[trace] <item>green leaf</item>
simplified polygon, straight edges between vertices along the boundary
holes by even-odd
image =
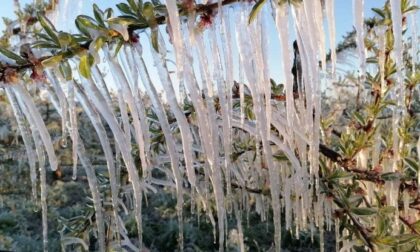
[[[149,21],[153,18],[154,18],[154,7],[152,3],[148,2],[147,1],[144,5],[144,7],[142,13],[145,18]]]
[[[360,216],[366,216],[373,215],[377,213],[377,209],[373,208],[361,207],[363,208],[352,208],[351,211],[353,213]]]
[[[131,10],[130,6],[125,3],[120,3],[115,6],[122,12],[122,13],[131,15],[135,15],[135,13]]]
[[[66,49],[70,46],[75,45],[77,44],[71,34],[70,34],[66,32],[59,32],[58,35],[59,43],[62,49]]]
[[[57,65],[62,61],[63,57],[63,55],[61,54],[60,54],[53,56],[48,58],[48,59],[43,60],[41,63],[43,66],[48,68],[49,67],[53,67]]]
[[[249,24],[251,24],[261,10],[266,1],[267,0],[259,0],[253,7],[249,16],[248,23]]]
[[[104,15],[105,19],[108,19],[112,17],[113,15],[113,10],[112,8],[108,8],[104,11]]]
[[[68,81],[72,80],[72,70],[70,65],[67,60],[65,60],[61,62],[59,66],[59,70],[64,79]]]
[[[418,172],[419,170],[419,166],[418,161],[417,163],[414,159],[407,157],[408,158],[404,158],[404,162],[409,168],[415,172]]]
[[[46,42],[42,41],[39,41],[34,43],[33,42],[32,47],[37,48],[54,49],[60,49],[61,47],[53,43]]]
[[[157,29],[153,29],[151,35],[151,41],[152,45],[156,52],[159,52],[158,36],[158,31]]]
[[[128,0],[128,3],[130,7],[134,12],[135,13],[139,13],[139,8],[135,1],[136,0]]]
[[[53,25],[44,15],[38,14],[38,20],[46,33],[47,33],[52,40],[57,44],[59,44],[59,40],[57,34],[57,32],[54,26]]]
[[[84,15],[79,15],[76,19],[80,24],[87,28],[98,29],[99,29],[99,27],[96,23],[96,20],[88,16]]]
[[[111,18],[107,20],[110,23],[114,24],[118,24],[126,26],[138,23],[137,19],[133,17],[129,16],[118,16],[120,17]]]
[[[105,24],[103,19],[104,15],[104,12],[101,10],[100,9],[96,4],[93,4],[93,9],[95,18],[98,23],[99,24],[103,27],[105,27]]]
[[[85,55],[81,56],[79,66],[79,71],[82,76],[88,79],[91,77],[91,67],[93,64],[94,59],[93,58],[92,56],[88,54],[83,54]]]
[[[22,65],[28,63],[28,61],[24,58],[5,48],[1,47],[0,48],[0,53],[7,57],[8,58],[15,61],[17,63],[15,64]]]
[[[378,8],[372,8],[371,10],[383,18],[385,18],[385,14],[383,10]]]

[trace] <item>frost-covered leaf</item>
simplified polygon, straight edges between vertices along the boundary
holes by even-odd
[[[10,59],[16,62],[16,64],[21,65],[28,63],[28,61],[22,57],[7,49],[2,47],[0,47],[0,54],[1,54]]]
[[[38,20],[46,33],[47,33],[52,40],[57,44],[59,44],[59,40],[57,34],[57,32],[54,26],[44,15],[38,14]]]

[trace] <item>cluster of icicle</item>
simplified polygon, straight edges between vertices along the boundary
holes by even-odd
[[[93,67],[91,80],[76,75],[75,80],[64,80],[57,69],[47,69],[47,83],[39,83],[36,87],[49,93],[48,97],[62,118],[63,139],[70,137],[73,147],[74,179],[76,179],[78,163],[85,169],[94,204],[99,250],[106,252],[104,214],[96,176],[85,149],[85,144],[79,136],[76,108],[81,107],[93,125],[106,158],[111,188],[115,242],[111,244],[115,249],[128,248],[138,252],[142,246],[142,198],[144,194],[156,191],[156,186],[166,186],[173,189],[176,193],[180,248],[183,249],[183,206],[186,198],[206,213],[218,234],[219,250],[224,250],[228,214],[234,214],[237,220],[241,251],[245,248],[241,222],[243,210],[249,212],[249,207],[254,207],[264,221],[271,207],[275,226],[274,240],[276,251],[281,251],[281,225],[299,235],[300,230],[309,230],[313,233],[319,227],[322,250],[324,222],[329,230],[333,225],[331,202],[320,193],[318,172],[319,166],[319,131],[321,107],[321,82],[330,82],[335,70],[335,47],[332,46],[332,68],[326,66],[326,43],[324,21],[328,24],[329,44],[335,45],[334,0],[326,0],[324,7],[320,1],[306,0],[298,5],[279,4],[275,1],[265,5],[255,21],[248,25],[248,16],[253,6],[248,1],[232,4],[233,8],[221,6],[212,24],[203,31],[197,31],[194,13],[187,17],[179,17],[176,0],[167,0],[171,36],[176,62],[176,74],[171,74],[167,64],[167,49],[170,45],[158,28],[159,51],[147,45],[154,62],[146,62],[141,43],[124,45],[117,56],[105,45],[100,61],[108,68],[112,77],[107,77],[98,65]],[[31,171],[34,198],[37,198],[37,168],[39,172],[45,251],[47,243],[46,165],[45,152],[48,157],[49,170],[57,170],[58,163],[51,138],[25,83],[9,84],[3,85],[13,109],[26,149]],[[131,184],[139,241],[136,246],[129,240],[119,212],[123,205],[119,193],[121,189],[117,177],[119,156],[123,161]],[[149,99],[165,138],[165,153],[156,154],[151,151],[151,134],[148,127],[152,120],[147,117],[144,96]],[[281,48],[282,67],[269,66],[268,26],[275,23]],[[247,136],[254,137],[257,157],[245,154],[235,161],[231,160],[233,139]],[[282,71],[284,77],[286,102],[271,101],[270,71]],[[363,31],[363,2],[356,0],[355,5],[357,32],[361,62],[364,62]],[[295,33],[302,67],[297,82],[298,88],[294,90],[294,78],[291,72],[293,59],[291,37]],[[255,120],[246,120],[244,114],[244,94],[251,95]],[[188,118],[182,108],[183,94],[192,102],[196,116],[195,120]],[[239,81],[240,109],[234,109],[232,89],[235,80]],[[233,183],[241,188],[269,188],[270,197],[231,187]],[[132,143],[138,146],[142,173],[138,173],[132,154]],[[153,178],[153,169],[163,171],[168,180]],[[272,156],[279,153],[287,157],[288,161],[275,161]],[[116,144],[112,146],[105,127],[109,126]],[[66,243],[78,242],[84,244],[80,239],[67,238]],[[176,118],[175,124],[168,120],[168,112]],[[180,138],[173,131],[174,125],[180,129]],[[118,102],[117,108],[112,104],[114,93]],[[215,97],[219,99],[220,109],[216,110]],[[281,215],[285,215],[285,224],[281,223]],[[149,73],[157,70],[158,78]],[[402,25],[395,22],[395,31]],[[176,90],[186,90],[181,96]],[[400,13],[393,14],[397,20]],[[361,72],[366,71],[361,63]]]

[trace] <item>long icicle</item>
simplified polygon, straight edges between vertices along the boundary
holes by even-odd
[[[88,116],[98,136],[103,150],[106,158],[111,190],[111,196],[114,216],[115,220],[116,230],[114,231],[117,235],[118,246],[121,246],[119,237],[121,231],[118,224],[119,219],[118,212],[118,188],[116,176],[115,164],[111,144],[108,138],[106,130],[104,126],[98,113],[96,112],[84,93],[79,86],[76,86],[76,94],[84,110]]]
[[[326,0],[325,3],[325,8],[327,19],[328,27],[329,43],[330,47],[331,63],[331,72],[333,76],[335,75],[336,65],[336,35],[335,14],[335,0]]]
[[[121,67],[117,61],[113,59],[108,49],[105,49],[105,54],[109,64],[114,80],[117,84],[122,89],[122,93],[128,105],[133,119],[133,123],[135,131],[135,138],[139,148],[142,170],[143,173],[149,171],[149,166],[148,161],[146,157],[145,143],[144,138],[145,135],[141,126],[140,121],[139,114],[127,79]]]
[[[91,192],[95,211],[96,222],[98,233],[98,237],[99,251],[104,252],[106,251],[105,242],[105,224],[103,214],[101,199],[96,175],[93,167],[88,157],[87,158],[85,147],[81,139],[78,142],[77,151],[80,161],[85,170],[87,176],[89,188]],[[49,97],[51,102],[61,116],[63,116],[62,112],[68,112],[63,110],[60,106],[62,103],[57,98],[51,90],[46,90],[50,93]]]
[[[365,35],[364,26],[364,0],[353,0],[354,25],[356,29],[356,36],[357,46],[359,57],[359,74],[363,80],[365,76],[366,70],[366,64],[365,62],[366,56],[364,40]]]
[[[10,103],[14,113],[18,126],[19,130],[21,134],[26,151],[30,169],[30,174],[32,189],[32,196],[34,201],[38,200],[37,199],[37,184],[36,161],[36,153],[33,147],[33,140],[31,136],[31,132],[27,126],[25,118],[16,98],[13,93],[8,87],[5,90]]]
[[[19,96],[27,109],[28,109],[38,130],[45,148],[48,155],[51,170],[53,171],[57,170],[58,164],[57,157],[56,157],[50,134],[49,134],[47,129],[42,119],[41,115],[37,109],[36,106],[29,93],[21,84],[17,84],[11,86],[16,94],[16,96]]]
[[[161,34],[159,37],[159,53],[156,52],[154,48],[151,48],[152,54],[156,65],[161,75],[159,75],[163,88],[164,88],[167,101],[178,123],[181,134],[185,163],[187,169],[193,170],[192,165],[193,162],[192,157],[192,139],[191,130],[187,120],[178,103],[177,102],[175,92],[172,81],[169,74],[165,59],[166,53]],[[182,212],[183,198],[182,187],[178,188],[178,184],[182,182],[180,181],[176,182],[177,186],[177,207],[178,219],[182,218]],[[183,249],[183,238],[182,223],[180,223],[179,232],[180,236],[180,248]]]
[[[48,251],[48,220],[47,218],[48,214],[48,210],[47,197],[48,191],[46,179],[45,154],[44,148],[41,143],[42,143],[41,136],[31,113],[26,107],[21,98],[11,87],[9,91],[16,99],[17,97],[18,104],[28,121],[31,127],[32,135],[38,159],[39,170],[40,176],[40,193],[41,193],[40,197],[41,201],[42,217],[42,223],[43,245],[43,251],[46,252]]]
[[[143,82],[150,97],[164,135],[167,148],[171,162],[171,166],[173,174],[175,179],[175,183],[177,192],[177,211],[179,226],[179,246],[181,251],[183,251],[184,244],[183,231],[183,211],[182,209],[183,199],[182,176],[180,171],[178,154],[176,150],[175,140],[171,132],[169,123],[163,106],[160,101],[156,90],[151,80],[147,71],[146,66],[141,56],[142,51],[141,47],[138,42],[134,47],[137,53],[135,59]],[[191,185],[195,187],[195,175],[192,181],[194,184]]]
[[[142,239],[142,189],[140,179],[135,166],[133,158],[131,154],[131,148],[127,147],[131,144],[125,137],[124,134],[119,126],[115,116],[108,106],[104,98],[100,93],[96,86],[91,79],[85,81],[86,85],[85,86],[88,93],[90,99],[95,106],[103,117],[110,127],[121,153],[129,175],[129,177],[133,187],[135,204],[135,218],[137,223],[138,235],[139,236],[140,250],[143,246]]]

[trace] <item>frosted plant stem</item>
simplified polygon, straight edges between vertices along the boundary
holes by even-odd
[[[57,170],[58,164],[57,158],[55,154],[54,149],[51,138],[39,112],[36,107],[36,106],[27,90],[20,84],[15,84],[17,85],[12,85],[12,87],[17,96],[21,97],[22,102],[24,103],[26,108],[28,109],[31,116],[38,130],[48,155],[51,170],[53,171]]]
[[[36,154],[33,148],[33,140],[31,136],[31,132],[27,126],[25,118],[23,113],[13,92],[7,87],[5,90],[10,103],[14,113],[18,126],[20,132],[23,140],[26,151],[30,169],[30,174],[32,189],[32,196],[34,201],[37,201],[37,184],[36,161]]]

